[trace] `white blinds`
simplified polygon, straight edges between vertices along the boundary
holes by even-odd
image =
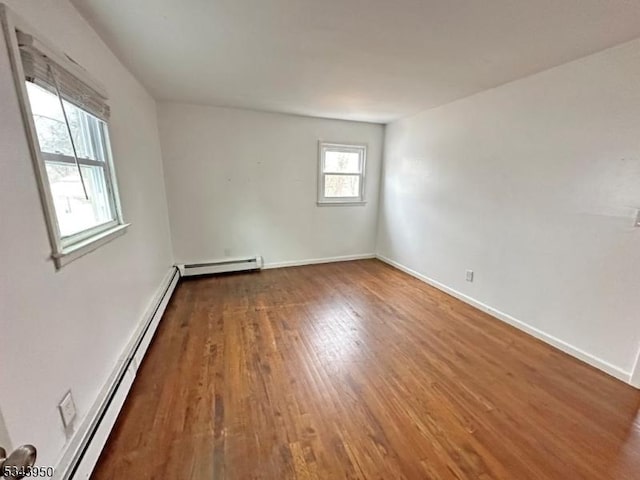
[[[88,83],[82,80],[72,73],[40,48],[37,41],[30,35],[18,31],[18,42],[26,80],[30,81],[55,93],[57,88],[61,97],[106,122],[109,120],[110,110],[106,96]],[[72,65],[75,69],[79,68],[76,63]],[[69,58],[67,62],[73,62]]]

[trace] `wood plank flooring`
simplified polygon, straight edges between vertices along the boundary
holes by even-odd
[[[185,280],[178,287],[94,474],[93,479],[484,479],[640,479],[640,392],[445,294],[375,259]]]

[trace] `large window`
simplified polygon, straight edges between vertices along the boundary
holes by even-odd
[[[67,124],[58,96],[30,82],[26,82],[27,91],[38,139],[39,147],[46,170],[50,190],[53,201],[62,244],[69,245],[86,233],[102,226],[106,227],[116,221],[113,192],[106,148],[106,124],[87,112],[64,100],[63,104],[70,129],[67,128]],[[73,146],[70,138],[74,139]]]
[[[335,205],[344,204],[361,204],[365,201],[364,196],[366,153],[366,145],[350,145],[319,142],[319,170],[318,203]]]
[[[30,143],[53,251],[52,255],[58,267],[94,249],[123,232],[127,226],[123,221],[118,197],[108,132],[110,113],[106,92],[76,63],[24,31],[9,18],[6,24],[13,35],[9,45],[15,73],[17,90],[23,111],[27,134]]]

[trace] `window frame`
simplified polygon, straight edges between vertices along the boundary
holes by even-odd
[[[3,4],[0,4],[0,17],[8,50],[12,73],[38,188],[52,251],[51,256],[57,269],[61,268],[72,261],[94,250],[125,233],[130,224],[126,223],[123,217],[108,129],[108,122],[102,121],[102,139],[105,155],[103,167],[106,186],[112,211],[115,218],[107,222],[66,237],[62,237],[46,167],[46,160],[64,163],[69,161],[66,155],[41,152],[26,85],[26,80],[17,39],[17,30],[34,35],[47,49],[46,54],[80,80],[101,91],[105,90],[86,74],[83,69],[69,60],[67,56],[55,50],[47,40]],[[94,164],[93,160],[77,157],[80,164],[88,163]],[[68,157],[74,165],[76,159]]]
[[[320,140],[318,143],[318,182],[317,205],[322,206],[354,206],[366,204],[365,190],[366,184],[366,171],[367,145],[363,143],[354,144],[348,143],[327,142]],[[335,175],[354,176],[356,175],[360,177],[359,186],[359,195],[356,197],[325,197],[325,179],[326,175]],[[359,173],[352,173],[330,172],[325,171],[325,152],[332,151],[354,153],[358,153],[360,157],[361,168]]]
[[[100,126],[100,136],[93,129],[89,129],[89,135],[93,144],[100,144],[105,154],[105,161],[96,160],[79,156],[77,158],[77,163],[80,167],[85,166],[102,168],[104,173],[105,187],[108,192],[108,199],[110,210],[114,218],[106,222],[102,223],[68,236],[64,236],[60,235],[60,241],[63,248],[67,248],[117,226],[120,224],[116,199],[114,193],[114,176],[108,152],[108,126],[105,121],[101,121]],[[75,167],[76,165],[76,158],[65,154],[52,153],[43,151],[39,148],[42,159],[46,168],[47,163],[56,163],[69,165]],[[50,183],[47,182],[50,190]]]

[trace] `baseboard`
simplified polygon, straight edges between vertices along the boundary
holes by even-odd
[[[280,262],[266,262],[263,267],[265,269],[270,269],[317,264],[338,262],[377,258],[375,253],[370,253],[368,254],[362,254],[342,256],[328,257]]]
[[[594,367],[626,383],[633,384],[631,374],[607,362],[542,331],[499,310],[489,306],[477,300],[447,286],[416,271],[382,255],[378,254],[376,258],[434,287],[488,314],[513,326]],[[635,373],[640,377],[640,372]],[[638,377],[635,382],[640,382]],[[637,383],[633,386],[639,387]]]
[[[53,480],[76,480],[89,478],[134,381],[137,369],[144,356],[162,316],[180,278],[177,268],[172,267],[163,280],[141,320],[138,327],[132,336],[90,411],[80,425],[69,443],[56,467],[56,474]]]

